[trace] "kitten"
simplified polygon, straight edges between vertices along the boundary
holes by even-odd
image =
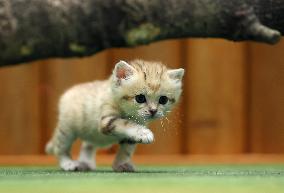
[[[154,141],[153,133],[147,128],[146,124],[154,119],[163,117],[173,106],[177,102],[182,91],[182,78],[184,74],[184,69],[167,69],[162,63],[156,62],[148,62],[140,60],[135,60],[128,63],[122,60],[116,64],[112,74],[109,79],[102,81],[96,81],[77,85],[66,91],[61,98],[59,102],[59,114],[58,123],[52,138],[46,147],[47,153],[56,155],[59,161],[60,166],[63,170],[70,171],[94,170],[96,166],[94,158],[95,149],[117,143],[119,143],[120,147],[113,163],[113,170],[120,172],[133,172],[134,168],[130,160],[137,143],[149,144]],[[71,160],[70,151],[72,144],[77,137],[83,141],[78,161]]]

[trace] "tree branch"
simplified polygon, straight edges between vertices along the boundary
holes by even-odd
[[[284,0],[232,0],[228,1],[220,0],[83,0],[0,0],[0,66],[53,57],[69,57],[90,55],[111,47],[130,47],[166,39],[190,37],[218,37],[236,41],[251,40],[273,44],[278,42],[284,31]]]

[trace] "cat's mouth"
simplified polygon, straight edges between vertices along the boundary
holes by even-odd
[[[156,116],[154,115],[149,115],[148,114],[147,119],[150,120],[156,119]]]
[[[157,112],[156,113],[144,112],[145,113],[138,114],[140,118],[144,120],[145,121],[150,121],[158,119],[162,117],[163,117],[163,113]]]
[[[154,120],[159,118],[162,117],[157,114],[152,115],[154,114],[148,114],[143,116],[148,120]]]
[[[146,121],[156,119],[155,114],[154,116],[150,114],[142,114],[140,117],[144,120]]]

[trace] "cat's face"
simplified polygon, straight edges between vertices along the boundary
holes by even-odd
[[[147,62],[140,60],[134,60],[129,64],[123,61],[117,63],[113,72],[112,79],[112,86],[113,96],[123,114],[132,119],[139,121],[148,121],[165,116],[178,100],[182,91],[182,78],[184,73],[184,69],[180,69],[170,70],[160,63],[154,62]]]

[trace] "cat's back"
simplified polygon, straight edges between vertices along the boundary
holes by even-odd
[[[75,109],[76,107],[84,105],[84,103],[98,103],[109,94],[108,93],[110,90],[109,85],[109,81],[107,80],[98,80],[90,82],[82,83],[81,83],[74,86],[65,91],[61,97],[59,103],[59,107],[60,109],[66,107],[64,106],[69,106],[71,109],[73,105]]]
[[[68,124],[79,129],[87,126],[92,125],[96,126],[98,120],[94,117],[99,117],[99,108],[103,102],[105,98],[107,98],[109,90],[110,90],[108,84],[108,80],[102,81],[96,81],[78,84],[72,87],[65,92],[61,97],[59,101],[59,107],[58,105],[59,113],[58,117],[60,122],[66,125]]]
[[[68,90],[67,89],[66,94],[77,94],[81,96],[95,95],[96,96],[108,91],[109,83],[109,81],[107,80],[97,80],[95,81],[78,84],[72,87]]]

